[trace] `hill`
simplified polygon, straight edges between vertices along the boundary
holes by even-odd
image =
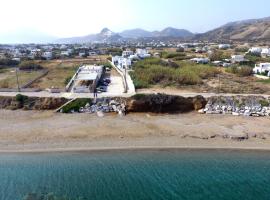
[[[269,40],[270,38],[270,17],[266,17],[268,18],[254,19],[232,22],[218,28],[202,34],[197,34],[194,38],[194,39],[199,40],[204,40],[213,41],[213,40],[217,41],[226,40],[247,41],[251,41],[258,40],[262,41]]]

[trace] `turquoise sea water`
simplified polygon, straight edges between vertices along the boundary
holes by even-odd
[[[58,153],[16,154],[0,154],[0,200],[21,200],[26,194],[31,193],[43,194],[51,192],[58,196],[66,196],[70,198],[79,198],[93,200],[109,200],[113,199],[120,200],[161,200],[165,199],[208,200],[226,199],[231,200],[255,200],[270,200],[270,152],[258,151],[209,150],[146,150],[144,151],[122,151],[100,152]]]

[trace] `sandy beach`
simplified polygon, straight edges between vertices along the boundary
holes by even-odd
[[[107,114],[104,118],[100,118],[95,115],[85,114],[65,114],[55,113],[48,111],[18,111],[0,110],[0,152],[27,152],[92,150],[115,149],[161,148],[204,148],[265,149],[270,150],[270,118],[237,117],[228,115],[202,115],[194,113],[170,115],[132,114],[122,117],[112,114]],[[236,137],[249,137],[245,140],[229,139]]]

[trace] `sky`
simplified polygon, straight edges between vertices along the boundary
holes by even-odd
[[[228,22],[246,19],[260,18],[270,16],[269,7],[270,9],[270,0],[201,0],[0,0],[0,42],[4,42],[10,38],[14,38],[18,34],[30,37],[38,34],[44,37],[48,35],[59,38],[66,37],[81,36],[99,32],[102,28],[107,27],[116,33],[127,29],[140,28],[148,30],[160,30],[169,27],[182,28],[187,29],[193,32],[200,33],[216,28]]]

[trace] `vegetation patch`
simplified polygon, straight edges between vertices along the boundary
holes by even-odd
[[[134,84],[136,88],[146,88],[157,84],[165,86],[168,85],[192,85],[201,84],[203,79],[209,78],[214,76],[220,72],[217,68],[207,65],[198,65],[193,63],[185,62],[179,62],[179,67],[172,67],[166,62],[160,59],[156,58],[150,58],[142,61],[137,62],[134,66],[134,70],[131,74],[132,79],[133,77]]]
[[[239,76],[243,77],[252,75],[253,71],[253,69],[251,67],[247,66],[230,66],[232,67],[228,67],[226,70],[226,72],[238,75]]]
[[[83,99],[77,99],[73,101],[67,105],[62,108],[62,112],[64,113],[79,112],[80,108],[85,106],[87,103],[91,103],[91,99],[85,98],[81,98]]]

